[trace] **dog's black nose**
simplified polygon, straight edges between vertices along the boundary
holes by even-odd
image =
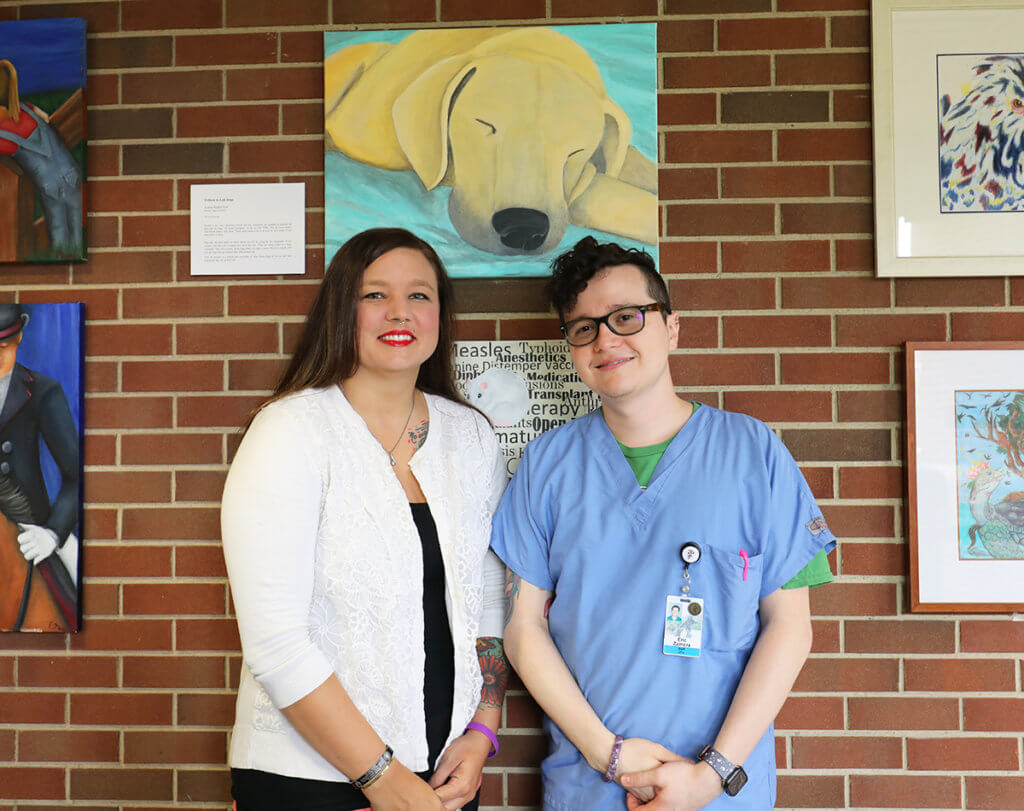
[[[492,226],[505,246],[520,251],[532,251],[537,249],[545,242],[549,229],[549,220],[546,214],[538,210],[522,208],[508,208],[496,212],[492,218]]]

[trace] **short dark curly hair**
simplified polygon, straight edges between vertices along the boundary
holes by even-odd
[[[648,293],[652,299],[665,307],[662,316],[666,319],[671,309],[668,289],[651,256],[644,251],[632,248],[625,248],[615,243],[599,243],[593,236],[585,236],[570,250],[555,258],[551,264],[552,274],[546,289],[549,301],[563,322],[567,313],[572,310],[581,294],[591,279],[605,268],[620,265],[633,265],[642,272],[646,280]]]

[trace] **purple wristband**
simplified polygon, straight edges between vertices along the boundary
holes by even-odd
[[[622,747],[624,739],[622,735],[616,735],[614,741],[609,761],[608,767],[602,778],[605,783],[613,782],[617,774],[619,761]]]
[[[498,753],[499,745],[496,735],[490,728],[483,724],[475,721],[468,723],[464,731],[475,730],[485,735],[490,741],[492,748],[490,753],[487,759],[493,758]]]

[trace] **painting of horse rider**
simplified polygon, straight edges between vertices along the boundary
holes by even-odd
[[[84,212],[85,149],[85,21],[78,18],[0,22],[0,261],[34,262],[85,261],[86,255]]]
[[[67,632],[80,630],[80,572],[82,384],[82,304],[0,304],[0,631],[40,631]]]

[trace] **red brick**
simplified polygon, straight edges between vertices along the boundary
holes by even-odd
[[[395,23],[421,21],[434,21],[436,12],[434,0],[388,0],[370,5],[360,0],[332,0],[333,14],[332,18],[335,23],[371,23],[378,24],[386,22]],[[322,40],[320,46],[322,55]]]
[[[774,232],[774,211],[772,205],[744,204],[691,204],[673,204],[667,207],[668,217],[668,234],[672,236],[735,235],[770,234]]]
[[[115,584],[86,581],[84,585],[81,599],[84,605],[88,605],[90,616],[109,615],[115,615],[119,614],[118,593],[118,586]]]
[[[160,687],[219,688],[225,686],[224,658],[219,656],[185,656],[177,654],[170,656],[125,656],[123,662],[125,687],[155,688]],[[191,762],[186,759],[181,762]]]
[[[116,437],[109,435],[90,434],[86,439],[84,445],[85,466],[104,465],[114,465],[116,460]],[[89,374],[88,370],[89,366],[104,365],[106,364],[87,364],[87,378]]]
[[[246,316],[263,315],[304,315],[308,313],[319,287],[317,284],[285,284],[277,283],[272,285],[262,284],[244,285],[233,285],[228,287],[228,311],[230,315]]]
[[[72,272],[75,284],[102,284],[140,282],[166,282],[172,279],[171,263],[173,254],[169,252],[137,251],[97,252],[90,249],[89,260],[85,265],[75,265]],[[167,289],[162,287],[162,292],[167,293]],[[129,291],[125,290],[127,300]]]
[[[85,90],[85,104],[87,109],[92,109],[100,106],[118,104],[120,97],[120,76],[110,74],[106,75],[90,75]],[[89,176],[111,175],[119,174],[117,163],[111,165],[110,160],[116,160],[120,153],[120,149],[115,146],[109,151],[104,153],[104,161],[97,165],[95,175],[91,157],[87,161]],[[90,157],[94,152],[92,143],[87,148],[87,153]]]
[[[87,149],[87,162],[90,184],[96,178],[107,176],[115,176],[120,174],[120,146],[89,142]],[[90,86],[96,83],[93,76],[90,80]],[[93,255],[90,251],[90,260]]]
[[[222,619],[190,619],[177,621],[176,644],[176,650],[215,650],[236,651],[240,649],[237,624],[235,620],[230,618]]]
[[[330,22],[328,0],[289,0],[286,7],[275,0],[226,0],[226,25],[233,27],[251,27],[276,28],[280,26],[321,25]],[[347,21],[335,18],[338,23]]]
[[[117,291],[104,289],[90,290],[79,288],[66,288],[56,289],[49,288],[45,289],[24,289],[19,291],[18,297],[20,303],[41,303],[80,302],[84,304],[84,316],[90,321],[117,318]]]
[[[590,0],[586,5],[581,6],[574,0],[551,0],[551,17],[556,18],[564,17],[645,16],[654,16],[658,14],[658,0]]]
[[[793,687],[796,692],[838,693],[843,692],[896,692],[899,688],[899,661],[895,659],[816,657],[807,660]],[[825,588],[811,590],[812,595],[835,588],[838,584],[833,584]],[[808,768],[813,767],[793,764],[798,768]],[[828,768],[823,765],[816,768]]]
[[[173,769],[138,769],[118,767],[106,769],[97,768],[85,769],[71,769],[70,788],[71,796],[80,799],[145,800],[169,801],[173,800]]]
[[[62,724],[64,720],[65,696],[59,693],[48,693],[19,691],[0,693],[0,718],[4,719],[4,724]],[[0,786],[6,785],[0,780]]]
[[[830,499],[834,497],[833,480],[833,475],[831,467],[813,467],[803,466],[801,471],[816,499]],[[809,394],[806,392],[801,392],[801,394]],[[726,396],[728,400],[728,392]]]
[[[1024,283],[1019,279],[1013,279],[1011,282],[1010,301],[1013,306],[1019,306],[1024,305]]]
[[[64,17],[73,16],[85,18],[89,34],[115,32],[118,28],[118,7],[108,2],[63,3],[51,3],[41,2],[29,4],[20,4],[20,19],[37,19],[53,17]]]
[[[122,104],[145,104],[179,102],[210,102],[223,100],[223,79],[220,71],[210,70],[194,70],[182,71],[177,70],[169,72],[125,74],[122,79]]]
[[[323,165],[323,149],[322,138],[299,140],[282,140],[251,142],[237,142],[229,144],[229,163],[231,172],[236,173],[298,171],[315,171]]]
[[[940,738],[907,739],[908,769],[913,770],[942,771],[996,770],[1015,771],[1019,769],[1017,746],[1016,740],[1011,738],[963,738],[944,736]]]
[[[157,472],[123,471],[92,471],[85,476],[85,495],[90,503],[151,502],[167,502],[171,494],[169,473]]]
[[[240,64],[244,65],[276,62],[277,57],[278,33],[261,33],[206,35],[180,35],[175,38],[175,61],[178,66],[225,65]]]
[[[722,263],[724,272],[754,272],[773,273],[780,272],[828,270],[830,265],[829,243],[825,241],[804,240],[796,241],[771,240],[771,241],[736,242],[722,242]],[[783,279],[784,285],[791,280]]]
[[[178,545],[175,552],[175,572],[182,577],[205,578],[215,578],[222,579],[226,577],[226,571],[223,553],[219,541],[215,544],[192,544],[185,546]]]
[[[163,355],[170,354],[172,348],[171,335],[171,325],[165,324],[140,325],[136,324],[89,324],[86,328],[86,342],[91,356],[148,355]]]
[[[125,544],[102,544],[90,542],[88,550],[88,569],[91,576],[100,577],[168,577],[171,573],[171,548],[149,545],[142,546]]]
[[[231,693],[216,694],[202,693],[178,693],[176,724],[181,725],[212,726],[225,726],[230,727],[233,723],[235,715],[235,695]]]
[[[670,356],[669,360],[671,373],[676,385],[695,386],[722,385],[769,385],[774,383],[774,368],[771,356],[762,354],[704,354],[685,353]]]
[[[819,620],[812,618],[813,641],[811,653],[838,653],[840,649],[839,631],[840,623],[836,621],[826,620]]]
[[[221,287],[206,286],[198,287],[176,286],[170,287],[165,286],[157,288],[128,288],[123,291],[124,318],[166,318],[215,316],[223,314],[223,292]]]
[[[965,620],[960,623],[961,643],[962,650],[966,652],[1001,652],[1024,653],[1024,623],[1007,620]]]
[[[308,103],[286,103],[281,105],[281,133],[287,135],[323,134],[324,129],[324,115],[322,102]],[[307,181],[307,196],[314,192],[312,187],[322,185],[322,177],[321,182],[317,184]],[[322,206],[322,195],[318,205]]]
[[[848,653],[952,653],[954,649],[955,629],[952,622],[935,620],[913,620],[905,618],[900,620],[850,620],[846,622],[845,648]]]
[[[955,341],[1019,341],[1024,331],[1024,312],[999,312],[990,311],[973,313],[951,313],[951,338]]]
[[[897,592],[896,585],[891,583],[851,583],[837,582],[824,587],[811,590],[810,594],[811,610],[816,617],[827,616],[894,616],[897,612]],[[831,510],[826,505],[825,511],[830,516]]]
[[[780,775],[778,779],[778,805],[793,808],[840,808],[844,800],[843,778],[838,776]]]
[[[871,204],[861,203],[816,203],[790,203],[781,205],[782,221],[782,232],[786,234],[849,233],[871,233],[873,229],[873,212]]]
[[[676,52],[710,51],[714,49],[714,20],[659,20],[657,28],[657,49],[660,54]]]
[[[837,537],[846,538],[890,538],[895,535],[894,507],[886,505],[854,505],[827,505],[822,508],[830,527]]]
[[[868,84],[870,80],[870,59],[867,53],[827,53],[825,54],[783,54],[776,57],[776,73],[775,82],[779,85],[821,85]]]
[[[878,307],[888,307],[890,303],[890,287],[888,281],[854,277],[799,277],[782,279],[782,306],[786,308],[817,309],[832,309],[848,307],[855,303],[857,308]]]
[[[870,123],[872,114],[870,93],[867,89],[837,90],[832,91],[833,99],[833,119],[838,122],[861,122]]]
[[[222,614],[226,607],[224,587],[220,584],[173,583],[169,584],[126,584],[122,587],[124,594],[124,614],[129,615],[163,615]]]
[[[850,729],[882,729],[891,730],[936,729],[954,730],[959,728],[959,714],[957,701],[953,699],[896,697],[854,697],[849,698]]]
[[[829,175],[828,168],[824,166],[763,166],[761,167],[725,167],[722,171],[722,197],[765,198],[829,196]]]
[[[817,353],[783,354],[781,358],[781,382],[787,384],[863,383],[872,384],[889,383],[889,355],[875,353],[815,352]]]
[[[969,285],[962,279],[899,279],[895,280],[896,306],[915,307],[930,307],[999,306],[1005,304],[1004,281],[1000,278],[974,278]]]
[[[807,11],[830,10],[867,10],[870,0],[778,0],[778,11]]]
[[[227,471],[193,471],[176,471],[175,476],[175,502],[187,502],[206,501],[220,503]]]
[[[871,197],[873,190],[873,173],[870,165],[840,165],[833,168],[835,180],[835,196],[840,197]]]
[[[279,113],[277,104],[266,104],[262,105],[244,105],[179,107],[177,111],[177,128],[176,132],[179,137],[207,137],[277,135],[279,130]]]
[[[545,3],[541,0],[510,0],[499,5],[482,5],[476,0],[441,0],[441,21],[509,19],[515,20],[545,17]]]
[[[866,807],[914,808],[959,808],[961,800],[960,778],[951,776],[865,775],[852,775],[850,779],[850,801],[853,806]]]
[[[104,731],[59,729],[42,731],[22,731],[19,735],[19,761],[55,763],[64,761],[71,762],[92,762],[117,761],[119,757],[118,736],[117,731]]]
[[[501,319],[501,335],[503,340],[536,340],[557,339],[561,337],[557,320],[549,317],[540,318],[519,318]]]
[[[456,331],[455,338],[460,341],[473,340],[496,340],[496,322],[487,320],[459,318],[456,322]],[[283,367],[282,363],[275,366],[266,363],[260,367],[257,373],[259,380],[263,382],[257,386],[234,385],[234,379],[230,378],[229,388],[252,388],[263,389],[270,388],[280,377]],[[235,360],[229,364],[229,375],[234,369]],[[239,374],[244,376],[243,365],[239,370]],[[271,378],[275,378],[272,382]]]
[[[90,248],[101,248],[116,247],[120,244],[118,217],[110,216],[101,216],[97,214],[89,214],[87,225],[89,233],[88,239]]]
[[[219,510],[191,507],[185,508],[167,507],[165,508],[132,508],[124,510],[122,535],[125,539],[136,540],[212,540],[220,537]]]
[[[94,541],[102,539],[114,539],[117,534],[117,509],[99,509],[89,506],[84,511],[84,524],[83,537],[89,539],[91,548]]]
[[[770,85],[771,80],[769,55],[664,57],[663,61],[664,83],[665,88],[696,88],[758,86]]]
[[[871,130],[867,128],[856,129],[815,129],[781,130],[778,135],[778,153],[780,161],[859,161],[869,161],[872,155],[871,148]]]
[[[129,726],[137,725],[170,724],[172,716],[172,695],[165,693],[141,693],[112,692],[108,693],[90,693],[72,694],[71,699],[70,720],[72,725],[106,725]]]
[[[19,658],[18,675],[19,686],[26,687],[113,687],[117,685],[117,664],[115,659],[107,657],[79,656],[23,656]],[[90,569],[91,565],[91,546],[90,548]]]
[[[1024,808],[1024,777],[1016,776],[995,776],[989,775],[982,777],[969,777],[965,778],[967,804],[967,808],[991,811],[1019,811]]]
[[[28,651],[64,651],[66,647],[66,638],[60,635],[47,633],[0,632],[0,650],[15,651],[20,653]],[[0,698],[0,707],[4,706]]]
[[[717,14],[763,12],[771,11],[772,6],[771,0],[665,0],[665,14]]]
[[[237,396],[212,396],[178,397],[178,425],[182,427],[214,427],[241,428],[247,424],[256,410],[265,400],[264,396],[241,395]]]
[[[831,319],[827,316],[773,316],[727,316],[723,318],[724,346],[729,347],[800,346],[827,346],[831,344]]]
[[[132,0],[123,4],[122,19],[122,29],[127,30],[161,30],[181,28],[214,28],[222,26],[220,4],[212,4],[203,0],[177,0],[172,5],[160,0]]]
[[[125,763],[153,764],[223,764],[226,757],[226,733],[222,731],[126,731],[125,736]]]
[[[183,246],[190,243],[189,220],[188,215],[162,215],[160,216],[146,216],[124,217],[122,221],[122,244],[126,246],[139,247],[164,246]]]
[[[88,397],[86,407],[91,428],[171,428],[171,401],[169,397],[128,397],[119,395],[112,397]]]
[[[84,622],[82,631],[71,638],[70,646],[74,650],[99,650],[116,651],[141,650],[169,650],[171,646],[171,622],[166,620],[102,619],[90,618],[88,622]]]
[[[903,498],[903,468],[889,466],[887,467],[844,467],[839,470],[840,496],[845,499]]]
[[[831,46],[836,47],[868,47],[870,43],[870,31],[869,18],[865,16],[836,16],[831,18]]]
[[[227,100],[307,99],[316,97],[323,92],[323,70],[319,67],[283,67],[251,68],[228,70],[226,78]]]
[[[715,93],[693,93],[663,92],[658,94],[658,124],[664,126],[696,124],[717,124],[717,103]]]
[[[665,154],[667,163],[719,163],[760,161],[771,160],[771,133],[766,131],[723,131],[709,132],[705,131],[689,132],[666,132],[665,141]]]
[[[131,434],[122,436],[121,441],[122,460],[124,464],[135,465],[156,464],[160,465],[201,464],[215,464],[223,461],[221,434],[210,433],[192,433],[176,432],[172,434]]]
[[[762,18],[721,20],[718,26],[718,48],[723,51],[742,50],[777,50],[822,48],[825,44],[825,19],[821,17],[782,17],[773,19]]]
[[[845,422],[898,421],[903,419],[905,397],[902,391],[892,389],[884,390],[844,391],[839,393],[839,420]]]
[[[718,184],[717,171],[712,168],[678,168],[674,169],[662,169],[659,173],[658,189],[661,200],[714,199],[718,197]]]
[[[839,697],[805,697],[789,696],[775,720],[776,729],[843,729],[843,700]]]
[[[848,734],[843,736],[799,736],[793,738],[793,767],[801,769],[895,769],[902,767],[902,746],[899,738],[876,736],[859,736]]]
[[[677,274],[682,273],[704,273],[717,271],[717,252],[715,242],[685,242],[677,241],[669,242],[661,241],[659,248],[660,267],[663,273]]]
[[[831,421],[831,397],[830,392],[810,391],[781,391],[760,389],[756,391],[726,391],[724,397],[724,406],[727,410],[741,412],[771,423],[786,422]]]
[[[113,212],[166,211],[173,209],[173,183],[170,179],[154,180],[133,179],[129,180],[90,180],[88,186],[88,204],[91,211]]]
[[[229,361],[229,390],[235,391],[242,390],[269,391],[275,388],[286,368],[287,360],[283,358],[266,358],[264,359],[242,359]],[[486,331],[478,335],[464,335],[462,325],[467,322],[458,321],[457,338],[461,340],[495,340],[494,324],[490,323]]]
[[[755,278],[757,279],[693,279],[671,280],[670,285],[671,296],[677,307],[685,311],[706,310],[725,310],[766,309],[774,306],[774,287],[770,279]]]
[[[976,698],[964,697],[964,729],[968,731],[1005,731],[1019,733],[1024,727],[1024,698]]]
[[[65,785],[64,770],[56,768],[37,768],[5,765],[0,767],[0,797],[8,796],[22,800],[65,799]],[[19,806],[24,808],[36,806]]]
[[[193,323],[179,324],[177,328],[177,350],[179,354],[199,354],[276,352],[278,343],[277,326],[271,323],[244,323],[235,322],[219,324]]]
[[[884,315],[837,315],[837,341],[840,346],[898,346],[907,341],[941,341],[945,339],[946,331],[945,315],[940,314],[888,314]]]
[[[905,576],[906,572],[906,550],[902,543],[861,543],[844,541],[841,547],[842,553],[842,574],[853,575]]]

